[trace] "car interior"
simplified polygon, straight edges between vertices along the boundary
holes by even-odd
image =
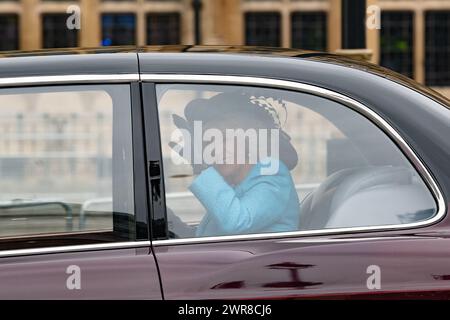
[[[338,114],[340,109],[329,108],[325,105],[312,104],[315,112],[319,113],[335,125],[345,136],[334,149],[330,143],[327,149],[328,159],[338,159],[328,163],[328,176],[317,188],[301,200],[299,230],[316,230],[332,228],[346,228],[351,227],[393,225],[420,221],[431,218],[435,213],[435,202],[422,179],[397,146],[391,140],[392,147],[381,146],[380,141],[389,139],[376,125],[368,125],[361,116],[353,117]],[[309,108],[303,102],[302,106]]]
[[[283,100],[291,102],[303,108],[307,108],[327,119],[344,134],[344,138],[327,141],[327,177],[319,186],[300,199],[298,231],[341,228],[395,225],[425,220],[431,218],[436,212],[436,204],[425,183],[400,149],[382,130],[358,113],[344,107],[336,108],[335,102],[314,96],[287,91],[283,93]],[[176,223],[168,225],[173,237],[184,237],[181,230],[176,231]],[[169,199],[168,203],[169,221],[173,211],[170,207],[173,202]],[[257,89],[253,89],[253,94],[258,95]],[[195,226],[196,222],[189,225]],[[298,165],[302,165],[301,160]]]

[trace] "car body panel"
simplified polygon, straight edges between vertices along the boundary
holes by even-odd
[[[445,238],[413,236],[381,237],[363,235],[346,238],[306,238],[233,242],[172,246],[159,246],[155,249],[161,271],[162,280],[166,299],[278,299],[282,298],[293,299],[322,298],[344,299],[359,298],[450,298],[448,245],[449,239]],[[367,285],[371,273],[367,271],[370,266],[378,266],[381,271],[380,289],[370,289]]]
[[[189,244],[172,243],[168,240],[152,240],[151,246],[123,249],[88,250],[68,253],[49,253],[0,257],[0,298],[95,299],[139,298],[162,299],[161,284],[165,298],[174,299],[325,298],[347,299],[358,298],[450,298],[450,219],[448,215],[433,225],[411,229],[359,232],[329,236],[305,235],[267,239],[252,239]],[[156,47],[130,47],[89,50],[83,49],[59,51],[55,50],[26,53],[13,52],[0,54],[0,79],[34,77],[81,75],[88,80],[90,75],[135,75],[137,81],[140,75],[164,74],[181,75],[227,75],[287,80],[311,85],[340,93],[360,102],[385,119],[406,141],[431,173],[442,192],[446,203],[450,196],[450,171],[447,164],[450,157],[450,113],[448,100],[429,90],[383,68],[323,53],[316,53],[298,50],[226,46],[218,47],[196,46],[160,46]],[[133,118],[135,124],[144,116],[145,136],[140,127],[133,127],[138,141],[147,144],[146,151],[140,150],[139,161],[149,172],[148,161],[158,161],[159,136],[157,120],[148,120],[157,114],[154,92],[145,92],[142,112],[134,109]],[[160,183],[148,194],[153,227],[166,224],[160,210],[164,205],[164,184]],[[81,290],[68,290],[65,283],[70,275],[66,272],[69,265],[77,265],[82,269]],[[381,267],[381,288],[373,291],[367,287],[368,273],[367,268],[373,265]],[[133,84],[133,96],[139,96],[138,84]],[[142,229],[147,228],[141,209]],[[145,192],[140,189],[140,197],[146,197]],[[41,84],[37,78],[35,85]]]
[[[95,236],[86,231],[86,239],[79,241],[69,235],[65,241],[54,242],[47,241],[47,246],[30,249],[8,250],[0,251],[0,299],[162,299],[162,294],[157,266],[152,250],[148,231],[149,225],[147,195],[145,172],[145,163],[140,93],[137,58],[136,53],[61,55],[55,53],[36,56],[23,56],[0,59],[2,78],[2,86],[8,87],[11,79],[11,86],[19,87],[41,85],[50,86],[64,84],[114,83],[118,82],[130,84],[131,112],[134,148],[133,156],[135,200],[136,236],[139,242],[103,242],[91,244]],[[71,267],[79,268],[80,288],[73,289],[69,288],[75,274]],[[92,75],[96,75],[96,81],[92,81]],[[27,79],[21,84],[23,78]],[[77,245],[69,245],[77,242]]]
[[[138,248],[88,251],[65,253],[56,253],[36,255],[0,258],[0,299],[158,299],[162,298],[156,265],[150,246]],[[76,272],[73,267],[79,268],[80,289],[74,289]]]
[[[61,55],[56,52],[50,54],[36,55],[26,55],[8,56],[0,59],[0,78],[15,77],[49,76],[66,75],[88,75],[117,74],[123,74],[138,73],[137,53],[129,52],[100,53],[94,52],[91,54],[65,54]]]

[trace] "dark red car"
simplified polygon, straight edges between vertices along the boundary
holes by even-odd
[[[450,102],[433,91],[388,70],[372,65],[324,53],[244,47],[167,46],[157,47],[5,53],[0,62],[0,299],[126,299],[385,298],[450,298],[450,222],[447,214],[450,191]],[[218,153],[205,151],[227,133],[246,149],[258,154],[254,166],[218,167]],[[261,141],[269,131],[271,141],[282,141],[277,150],[275,171],[264,176],[254,173],[252,168],[264,165]],[[192,143],[191,157],[179,156]],[[276,148],[270,147],[271,160]]]

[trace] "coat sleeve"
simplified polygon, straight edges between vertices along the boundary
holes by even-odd
[[[210,214],[214,216],[224,234],[255,233],[270,226],[279,219],[287,207],[290,195],[291,184],[291,180],[289,172],[286,168],[280,169],[277,175],[261,175],[251,178],[245,193],[238,197],[235,191],[213,167],[209,167],[196,178],[190,187],[191,190]]]

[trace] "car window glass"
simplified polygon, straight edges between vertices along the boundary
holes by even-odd
[[[133,193],[130,90],[128,85],[117,85],[99,86],[65,86],[4,89],[0,90],[0,127],[2,133],[0,137],[0,240],[18,239],[30,237],[61,236],[68,234],[85,234],[88,242],[126,239],[133,239],[132,223],[134,214]],[[98,238],[88,235],[97,231]],[[49,242],[54,246],[58,242]],[[70,242],[59,241],[66,244]]]
[[[257,88],[241,86],[175,84],[159,84],[157,88],[168,220],[172,238],[182,238],[284,232],[338,228],[395,225],[426,220],[436,214],[436,204],[429,190],[418,173],[396,145],[383,131],[357,112],[336,102],[309,94],[276,89]]]

